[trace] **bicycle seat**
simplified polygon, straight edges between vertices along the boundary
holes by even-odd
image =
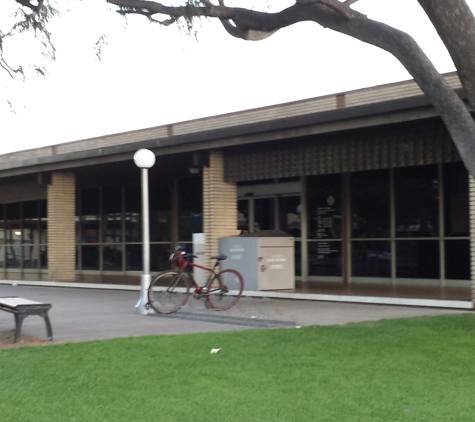
[[[227,258],[227,256],[223,254],[219,254],[219,255],[212,256],[211,259],[215,259],[219,261],[222,260],[226,260]]]

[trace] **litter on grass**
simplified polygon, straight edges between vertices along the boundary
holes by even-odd
[[[217,353],[222,349],[218,348],[213,348],[212,350],[211,348],[210,354],[215,354]]]

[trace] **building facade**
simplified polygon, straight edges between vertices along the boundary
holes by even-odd
[[[343,293],[361,288],[369,295],[399,295],[472,301],[475,295],[472,250],[474,231],[474,182],[465,169],[446,129],[413,81],[398,83],[236,113],[41,148],[0,156],[0,272],[5,279],[106,282],[138,284],[142,263],[140,173],[131,158],[137,149],[148,148],[156,154],[158,163],[149,171],[152,272],[168,269],[168,255],[177,243],[190,245],[193,233],[206,233],[208,258],[219,251],[219,238],[249,232],[278,229],[295,237],[296,290],[339,291]],[[445,78],[462,95],[457,75],[451,72]]]

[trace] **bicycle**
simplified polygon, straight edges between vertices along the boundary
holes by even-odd
[[[158,313],[169,314],[176,312],[186,304],[190,295],[190,284],[195,286],[193,297],[197,299],[204,299],[207,307],[219,311],[227,310],[234,306],[241,298],[244,287],[243,279],[239,272],[229,269],[218,271],[219,262],[228,259],[226,255],[220,254],[210,258],[216,261],[211,269],[191,262],[196,256],[185,252],[182,247],[178,246],[175,253],[170,256],[170,260],[176,264],[178,271],[170,270],[160,273],[151,283],[148,290],[149,305]],[[204,286],[198,286],[190,271],[191,267],[199,268],[210,273],[207,281]]]

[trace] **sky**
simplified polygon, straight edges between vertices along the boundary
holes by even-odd
[[[410,79],[409,75],[398,61],[387,52],[311,23],[302,23],[281,30],[266,40],[255,42],[236,39],[227,34],[218,21],[203,21],[197,28],[197,38],[176,27],[161,27],[150,23],[142,16],[131,16],[126,21],[104,2],[84,0],[80,2],[70,2],[70,10],[65,10],[49,26],[57,52],[55,61],[43,59],[39,41],[30,35],[17,36],[4,42],[4,56],[11,64],[20,63],[26,70],[29,64],[43,64],[49,73],[44,77],[35,75],[33,71],[27,71],[26,79],[12,78],[0,70],[0,154],[94,137],[293,101]],[[455,70],[449,55],[427,17],[415,0],[360,0],[352,6],[370,18],[386,23],[411,34],[442,74]],[[3,0],[0,9],[0,29],[5,31],[9,22],[7,17],[14,0]],[[96,56],[95,43],[106,33],[108,42],[102,48],[101,61]],[[275,7],[291,4],[293,0],[272,0]],[[475,0],[466,0],[471,9],[475,11]]]

